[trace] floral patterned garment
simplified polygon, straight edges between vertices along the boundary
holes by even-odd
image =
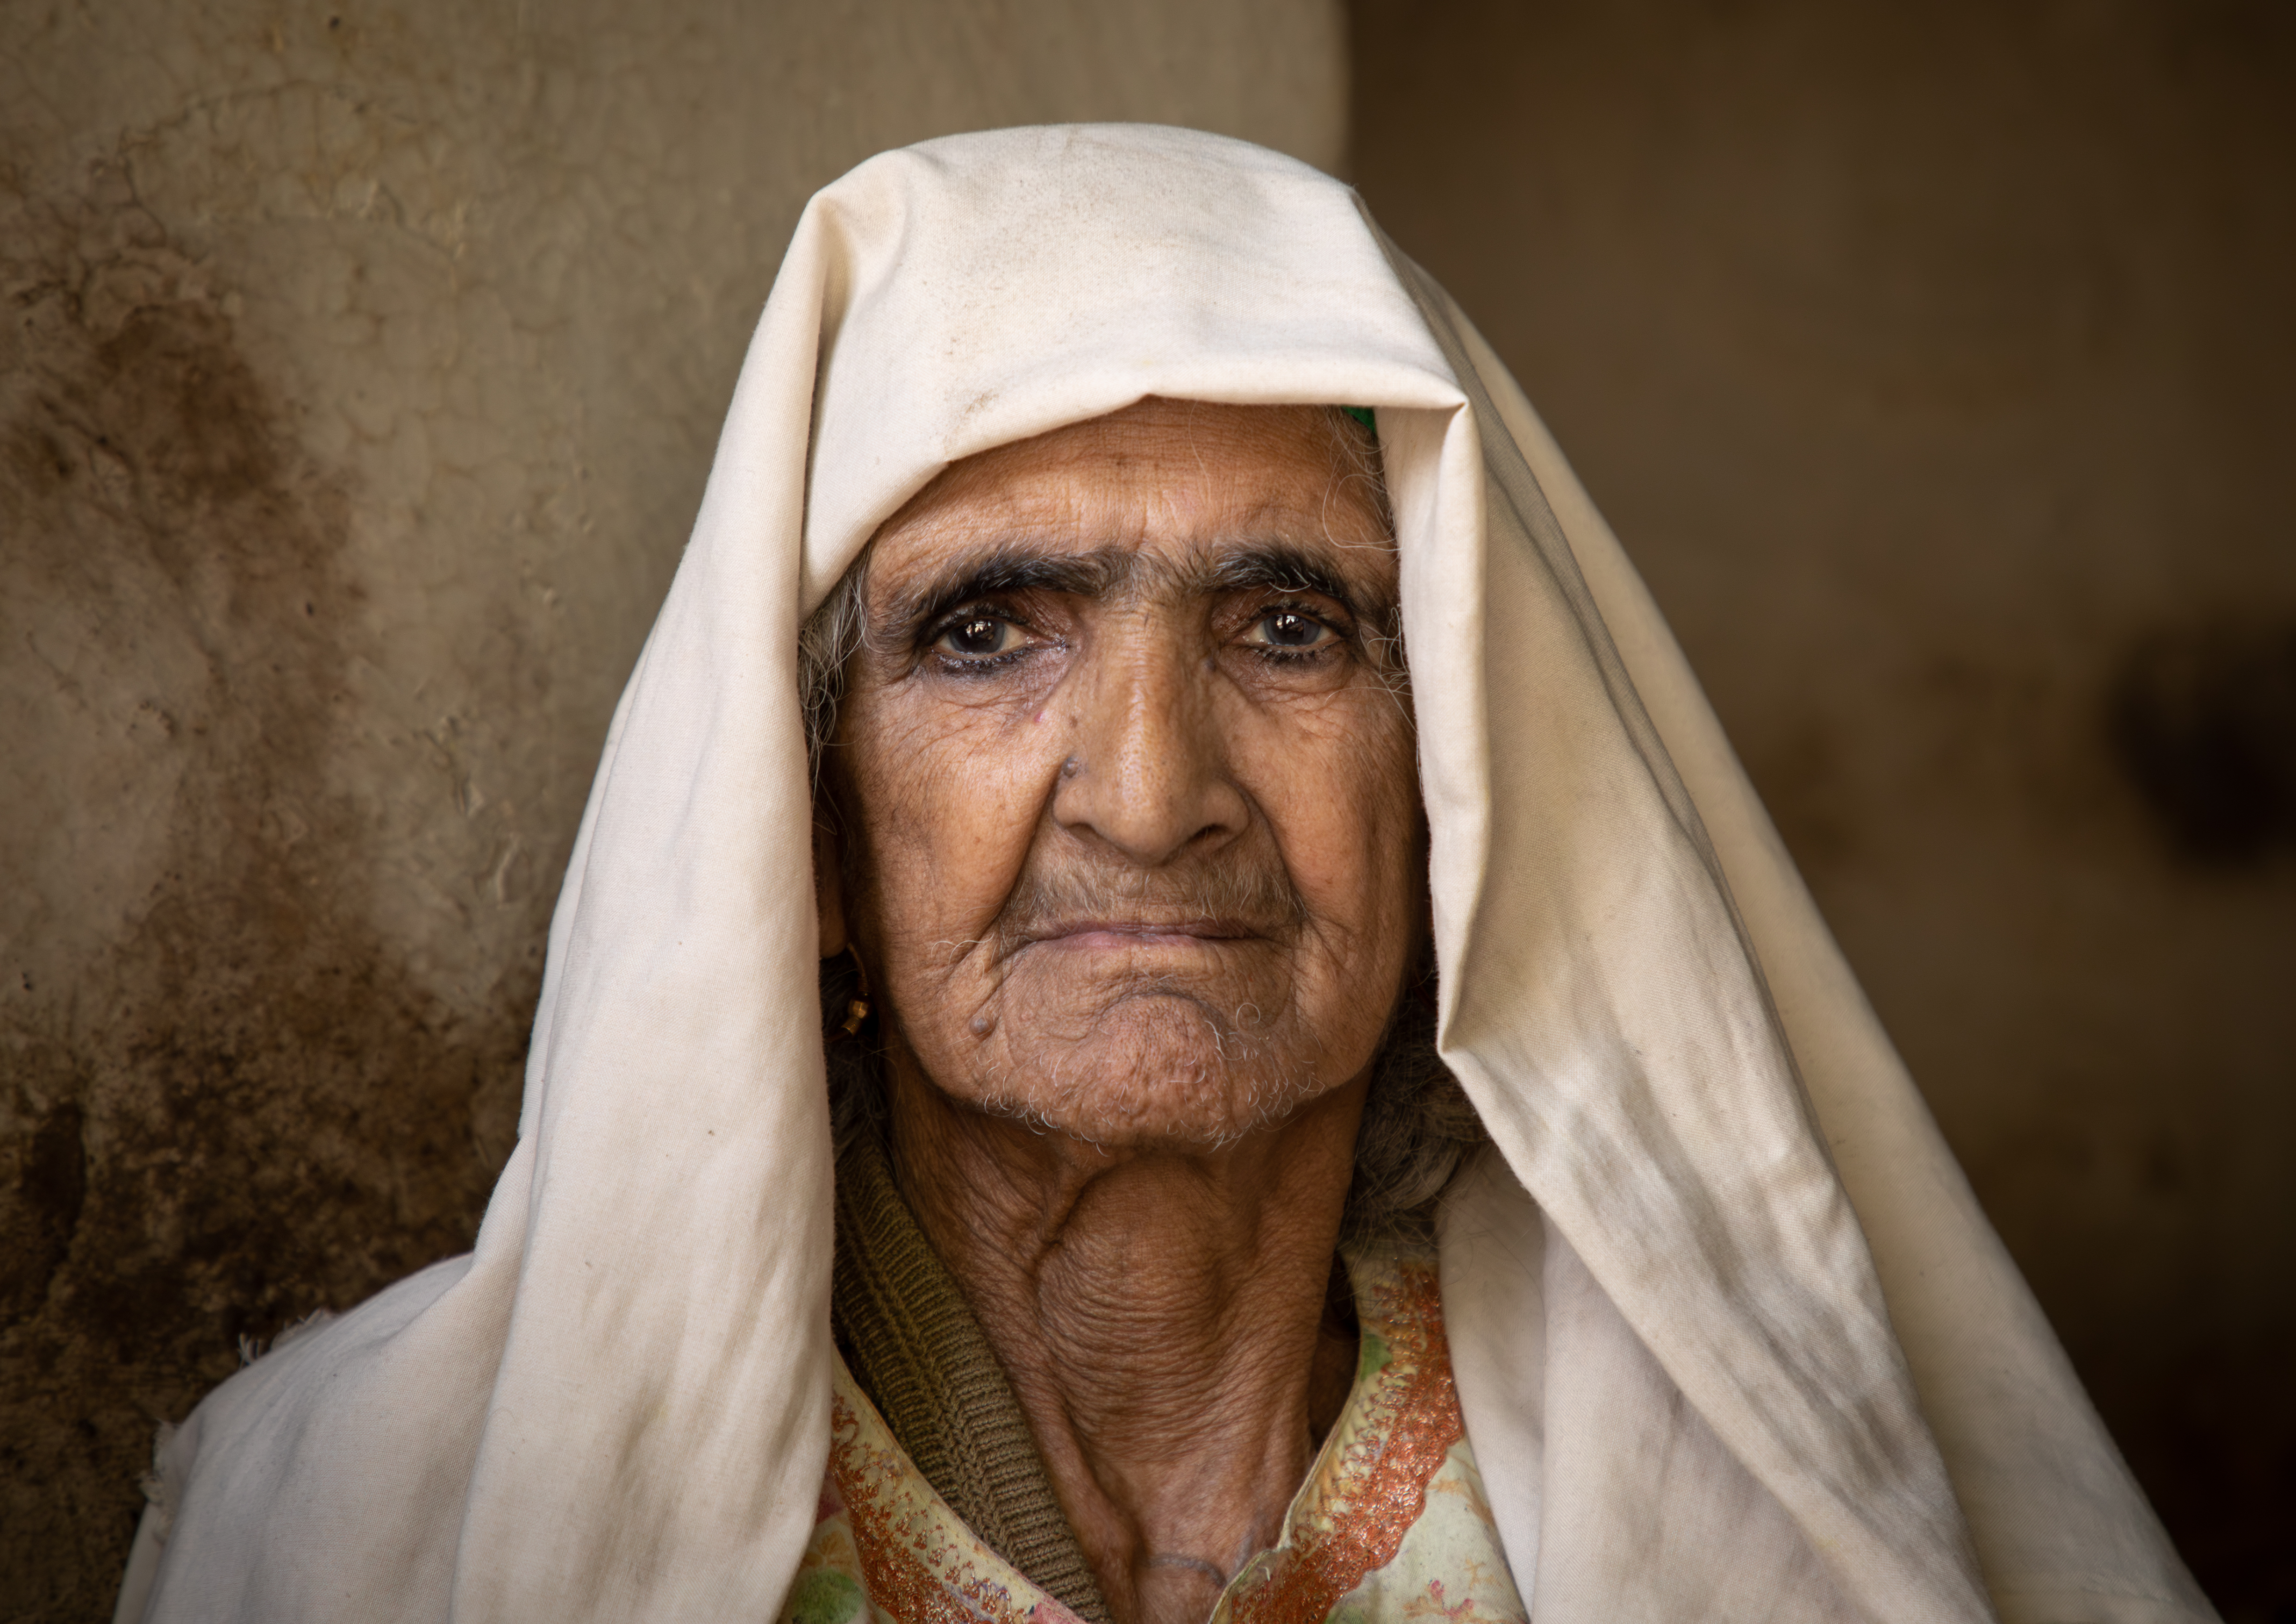
[[[1279,1543],[1252,1558],[1224,1590],[1209,1624],[1525,1624],[1527,1617],[1500,1545],[1456,1403],[1432,1255],[1370,1251],[1349,1259],[1361,1329],[1361,1362],[1351,1395],[1287,1513]],[[795,1578],[780,1624],[1079,1624],[1072,1610],[1033,1584],[972,1535],[920,1474],[840,1361],[832,1400],[833,1441],[816,1529]]]

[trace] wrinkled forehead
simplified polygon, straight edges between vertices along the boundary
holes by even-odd
[[[1362,612],[1392,609],[1397,568],[1374,446],[1332,407],[1223,406],[1153,398],[1110,414],[972,455],[945,469],[882,527],[871,545],[867,596],[873,619],[898,620],[936,612],[955,597],[1047,590],[1101,599],[1171,597],[1262,588],[1316,593]]]
[[[824,338],[815,404],[806,535],[806,603],[817,602],[878,528],[951,462],[1160,396],[1211,402],[1452,407],[1459,397],[1440,355],[1345,186],[1297,162],[1247,145],[1144,127],[1117,130],[1037,129],[912,148],[871,161],[817,197]]]

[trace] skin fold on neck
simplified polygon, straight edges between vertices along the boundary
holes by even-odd
[[[1324,1094],[1285,1121],[1208,1153],[1106,1151],[954,1103],[901,1060],[896,1045],[889,1098],[894,1173],[922,1229],[958,1282],[1018,1395],[1060,1500],[1116,1619],[1146,1624],[1191,1624],[1206,1617],[1229,1579],[1252,1554],[1275,1542],[1287,1508],[1349,1390],[1356,1339],[1326,1316],[1327,1288],[1363,1103],[1364,1081]]]

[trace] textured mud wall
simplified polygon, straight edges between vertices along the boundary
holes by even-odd
[[[1364,0],[1356,7],[1354,175],[1390,233],[1452,288],[1511,363],[1651,580],[1866,984],[2134,1464],[2203,1581],[2234,1618],[2296,1617],[2296,532],[2286,492],[2296,390],[2296,15],[2269,4],[1842,7],[1817,0],[1568,5]]]
[[[519,1070],[549,906],[609,711],[683,544],[742,346],[805,195],[875,149],[971,127],[1093,117],[1192,122],[1336,163],[1344,135],[1344,19],[1325,0],[886,0],[875,4],[343,4],[335,7],[141,0],[102,6],[0,1],[0,1618],[107,1617],[155,1421],[179,1415],[254,1342],[465,1244],[514,1129]]]

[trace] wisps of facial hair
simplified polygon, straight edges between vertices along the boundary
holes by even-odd
[[[1216,860],[1185,861],[1152,867],[1062,860],[1032,861],[1007,897],[987,937],[1000,964],[1058,926],[1085,921],[1176,929],[1209,923],[1283,944],[1296,940],[1309,917],[1303,898],[1272,852],[1259,861],[1230,848]]]
[[[1214,923],[1242,938],[1259,938],[1282,945],[1295,944],[1306,926],[1308,910],[1289,876],[1271,852],[1259,861],[1229,847],[1216,860],[1187,861],[1154,867],[1060,860],[1031,864],[1011,892],[986,939],[1000,968],[1050,931],[1078,922],[1177,928]],[[1203,1145],[1216,1151],[1283,1118],[1316,1091],[1316,1079],[1282,1062],[1280,1047],[1269,1042],[1272,1013],[1248,1004],[1227,1009],[1205,997],[1202,989],[1169,972],[1143,971],[1112,991],[1120,999],[1167,996],[1192,1005],[1215,1047],[1218,1068],[1245,1085],[1241,1113]],[[1057,1066],[1053,1078],[1033,1079],[1028,1088],[996,1087],[980,1103],[983,1110],[1049,1132],[1075,1102],[1075,1090],[1062,1091]],[[1204,1082],[1203,1067],[1192,1084]]]

